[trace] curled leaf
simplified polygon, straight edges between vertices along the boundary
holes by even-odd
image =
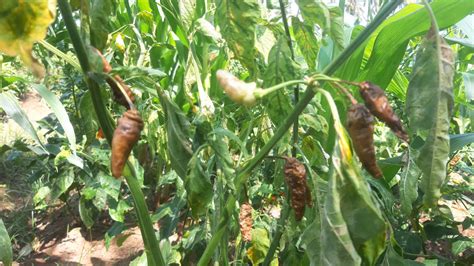
[[[237,103],[242,104],[247,106],[251,106],[255,104],[256,100],[254,93],[257,87],[255,82],[249,83],[240,80],[232,74],[224,70],[218,70],[216,74],[219,84],[224,90],[231,100]]]
[[[34,42],[44,39],[46,35],[48,26],[54,21],[56,12],[56,0],[25,0],[21,1],[15,0],[3,0],[0,7],[0,51],[10,56],[14,56],[19,55],[26,66],[28,66],[36,77],[40,78],[44,77],[45,71],[43,65],[36,59],[32,56],[32,50]]]
[[[239,221],[240,229],[242,236],[243,240],[246,242],[250,242],[252,239],[251,230],[252,232],[252,222],[253,224],[252,215],[252,207],[249,202],[245,202],[240,206]]]
[[[367,81],[359,85],[360,89],[360,93],[364,101],[366,106],[372,114],[382,121],[393,131],[396,136],[405,141],[408,142],[408,135],[403,128],[402,124],[400,120],[393,110],[384,92],[381,88],[374,84]]]
[[[380,169],[377,165],[376,161],[374,143],[373,134],[374,130],[373,123],[373,117],[369,111],[364,105],[358,104],[354,104],[349,108],[347,116],[347,123],[348,131],[353,143],[354,149],[359,159],[363,166],[373,177],[378,178],[382,177],[383,175]]]
[[[295,212],[295,220],[300,221],[304,215],[305,205],[312,206],[311,196],[309,188],[307,184],[306,177],[306,170],[303,164],[295,158],[287,157],[285,167],[284,169],[285,179],[290,191],[291,201],[291,206]]]
[[[117,128],[115,129],[112,141],[112,148],[111,165],[112,175],[118,179],[122,174],[123,169],[133,147],[139,139],[141,131],[144,125],[142,120],[137,110],[127,110],[123,115],[118,122]]]

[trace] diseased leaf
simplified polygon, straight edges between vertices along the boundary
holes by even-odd
[[[293,30],[295,37],[295,39],[302,54],[310,70],[315,70],[317,57],[319,48],[318,45],[318,41],[314,33],[313,28],[309,26],[302,23],[297,17],[292,17],[292,24]]]
[[[386,225],[381,212],[372,200],[366,180],[362,177],[351,153],[348,138],[341,124],[335,102],[327,91],[321,91],[328,101],[334,120],[334,125],[337,136],[336,147],[333,151],[328,191],[322,215],[322,224],[321,243],[323,243],[321,253],[322,265],[374,265],[385,248]],[[362,224],[371,226],[359,226]]]
[[[93,204],[91,200],[89,200],[84,196],[86,195],[82,195],[79,202],[79,214],[81,219],[85,226],[89,229],[92,227],[98,214],[98,212],[96,208]]]
[[[263,262],[266,255],[270,246],[270,241],[267,230],[263,228],[256,228],[252,230],[252,235],[251,246],[247,251],[247,255],[250,260],[252,263],[252,265],[258,265]]]
[[[282,36],[272,48],[269,55],[268,66],[264,74],[264,87],[269,87],[282,82],[294,79],[298,76],[296,72],[297,65],[291,58],[291,52],[288,46],[286,38]],[[289,96],[287,94],[288,90],[279,90],[276,92],[272,93],[264,98],[266,109],[273,123],[277,126],[283,121],[292,110],[292,107]]]
[[[407,93],[407,111],[411,133],[423,138],[425,142],[416,161],[423,174],[421,187],[424,192],[424,205],[431,207],[436,206],[438,200],[441,195],[440,189],[446,177],[446,167],[450,150],[449,132],[451,113],[453,102],[453,73],[454,56],[450,46],[440,37],[437,28],[433,27],[426,36],[418,52],[413,71],[413,75],[410,81]]]
[[[45,72],[43,65],[33,57],[32,50],[34,42],[44,39],[46,35],[48,26],[54,21],[56,12],[56,0],[26,0],[22,1],[14,0],[3,0],[0,9],[0,51],[8,55],[13,56],[19,55],[26,66],[28,66],[36,77],[41,78],[44,76]]]
[[[198,151],[189,162],[189,172],[186,176],[184,180],[184,185],[186,190],[187,196],[187,201],[192,211],[193,216],[197,217],[207,212],[207,205],[211,202],[213,195],[213,188],[208,174],[203,167]]]
[[[165,94],[160,94],[160,100],[165,111],[166,117],[167,136],[168,138],[167,145],[171,163],[171,165],[180,177],[184,179],[187,173],[187,166],[193,154],[191,147],[190,135],[189,130],[190,124],[185,115],[176,104],[172,102]]]
[[[2,262],[5,266],[9,266],[12,265],[13,257],[12,248],[10,238],[4,224],[2,219],[0,219],[0,262]]]
[[[418,151],[410,149],[407,160],[406,164],[401,175],[401,179],[399,184],[400,188],[400,196],[401,210],[405,215],[409,215],[413,209],[412,205],[418,197],[418,180],[421,174],[421,172],[417,165],[416,166],[415,160],[418,156]]]
[[[255,59],[256,58],[255,39],[256,27],[257,21],[260,17],[260,7],[257,0],[241,0],[237,1],[233,0],[220,0],[217,4],[217,10],[216,14],[218,19],[218,24],[221,30],[222,35],[237,59],[249,70],[251,77],[255,75],[257,71]]]
[[[109,32],[109,28],[108,23],[110,19],[110,15],[112,12],[113,6],[113,1],[93,0],[91,5],[90,16],[90,26],[91,44],[96,48],[101,51],[105,48],[107,41]]]
[[[344,33],[342,13],[339,7],[333,7],[331,8],[327,7],[325,3],[320,0],[296,0],[297,3],[304,19],[305,24],[312,28],[314,24],[318,24],[323,30],[324,34],[329,35],[339,49],[344,47]]]

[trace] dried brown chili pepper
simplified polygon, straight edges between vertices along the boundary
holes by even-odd
[[[374,120],[372,115],[364,105],[360,104],[352,104],[348,111],[347,118],[347,123],[348,131],[352,141],[354,149],[360,161],[365,169],[375,178],[381,178],[383,175],[376,162],[374,142],[373,136],[374,128],[373,124]]]
[[[364,101],[366,106],[370,111],[376,117],[383,122],[393,131],[396,136],[405,141],[408,142],[408,135],[403,128],[402,124],[400,120],[394,112],[392,108],[389,103],[384,91],[376,85],[370,82],[366,81],[359,84],[359,91]]]
[[[138,141],[140,137],[140,133],[144,126],[143,121],[140,116],[137,110],[132,109],[125,112],[122,117],[118,120],[118,124],[116,129],[115,129],[112,141],[112,148],[111,165],[112,175],[117,178],[121,177],[123,169],[133,147]]]
[[[129,104],[126,98],[123,94],[120,88],[121,87],[126,93],[131,102],[135,102],[135,98],[130,88],[123,80],[119,75],[115,75],[112,77],[107,77],[106,81],[112,90],[113,96],[115,101],[130,110]],[[103,68],[103,72],[108,74],[113,70],[110,64],[100,51],[95,48],[92,49],[101,57]]]
[[[252,221],[252,207],[249,202],[245,202],[240,206],[239,221],[240,229],[242,236],[243,240],[246,242],[250,242],[252,239],[251,235],[253,219]]]
[[[291,201],[291,206],[295,212],[295,217],[296,221],[300,221],[304,215],[305,205],[312,206],[311,196],[309,188],[307,184],[306,177],[306,170],[303,164],[295,158],[289,157],[285,157],[286,163],[284,168],[285,180],[288,186],[290,191]]]

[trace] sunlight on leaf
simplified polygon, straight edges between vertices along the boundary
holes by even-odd
[[[14,0],[3,0],[0,9],[0,51],[10,56],[14,56],[19,55],[26,66],[28,66],[36,77],[41,78],[44,76],[45,72],[43,65],[36,59],[32,56],[32,50],[34,42],[44,39],[46,35],[48,26],[54,21],[56,12],[56,0],[26,0],[22,1]]]

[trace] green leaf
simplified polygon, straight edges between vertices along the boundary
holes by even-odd
[[[430,20],[426,11],[422,5],[410,4],[401,10],[391,18],[388,19],[373,35],[368,48],[372,50],[370,57],[365,67],[365,74],[363,79],[372,81],[382,87],[386,87],[392,78],[398,67],[404,55],[409,40],[414,37],[426,33],[430,27]],[[474,11],[474,6],[470,0],[436,0],[431,5],[440,29],[444,29],[453,25],[469,14]]]
[[[461,149],[465,146],[470,144],[474,142],[474,133],[465,133],[467,134],[450,135],[450,154],[454,153],[456,151]]]
[[[462,73],[463,77],[464,84],[465,90],[465,94],[467,101],[470,101],[474,99],[474,71],[472,72],[466,72]]]
[[[257,21],[260,17],[260,7],[257,0],[241,0],[237,1],[233,0],[219,0],[217,4],[216,18],[218,19],[218,24],[221,30],[222,35],[237,59],[249,70],[251,76],[255,76],[258,70],[257,69],[255,58],[256,58],[255,40],[256,27]]]
[[[0,261],[6,266],[10,266],[12,265],[13,257],[12,248],[10,238],[4,224],[2,219],[0,219]]]
[[[184,179],[187,173],[187,165],[191,158],[193,153],[191,149],[190,135],[189,130],[190,124],[185,115],[178,106],[165,95],[161,93],[160,100],[166,113],[166,119],[167,135],[168,139],[167,144],[171,165],[180,177]]]
[[[64,192],[66,192],[73,183],[74,181],[74,172],[73,168],[70,168],[66,171],[64,171],[55,178],[53,188],[52,186],[51,194],[51,198],[52,200],[56,199],[61,196]]]
[[[329,35],[334,42],[338,48],[342,49],[344,46],[344,25],[341,11],[339,7],[333,7],[331,8],[327,7],[325,3],[319,0],[296,0],[297,3],[304,19],[305,24],[312,28],[314,27],[314,24],[318,24],[323,30],[324,34]]]
[[[91,201],[86,199],[83,194],[80,199],[79,204],[79,211],[80,217],[85,226],[89,229],[93,226],[95,220],[98,214],[98,212],[96,208]]]
[[[321,238],[321,222],[320,217],[316,217],[313,221],[304,231],[301,237],[301,245],[304,249],[309,258],[311,265],[319,265],[321,260],[321,245],[322,247]]]
[[[418,180],[421,175],[421,171],[416,164],[414,159],[418,157],[418,151],[410,149],[407,161],[402,173],[401,174],[401,179],[399,184],[400,188],[400,197],[401,209],[402,213],[408,216],[411,212],[413,208],[412,205],[418,197]]]
[[[187,196],[187,200],[188,204],[191,208],[193,216],[196,217],[207,212],[207,205],[211,202],[213,195],[213,187],[210,181],[209,175],[204,169],[198,152],[196,152],[189,162],[189,172],[184,181],[184,185],[186,190]]]
[[[423,174],[421,187],[424,192],[424,205],[431,207],[436,206],[438,200],[441,195],[440,189],[446,177],[446,167],[450,150],[449,131],[452,105],[453,105],[453,73],[454,56],[451,49],[439,35],[437,30],[434,26],[427,35],[418,52],[407,93],[407,110],[409,121],[409,129],[413,136],[418,135],[425,139],[425,143],[420,150],[420,154],[416,161]]]
[[[293,17],[291,22],[296,41],[301,52],[305,60],[309,67],[309,69],[314,71],[316,66],[316,61],[319,49],[318,45],[318,41],[314,33],[313,28],[309,26],[302,23],[297,17]]]
[[[109,209],[109,214],[112,219],[118,222],[124,222],[125,216],[126,213],[132,209],[133,208],[129,205],[128,205],[126,201],[122,200],[120,200],[117,205],[113,207],[111,206]]]
[[[109,32],[109,28],[108,24],[110,20],[110,16],[112,12],[113,6],[113,1],[93,0],[91,5],[90,16],[90,24],[91,44],[96,48],[101,51],[106,47]]]
[[[84,134],[87,138],[86,142],[86,146],[90,145],[94,140],[96,138],[96,134],[98,130],[98,122],[97,117],[95,112],[91,112],[94,108],[90,91],[88,89],[82,96],[79,102],[79,111],[81,118],[81,128],[82,134]]]
[[[270,87],[279,83],[297,78],[296,69],[296,63],[291,58],[291,52],[286,39],[283,35],[272,48],[269,55],[268,66],[264,74],[264,87]],[[269,95],[264,98],[266,109],[273,123],[277,126],[284,121],[287,116],[292,110],[292,106],[288,94],[289,89],[282,89]]]
[[[0,94],[0,105],[8,116],[14,120],[22,129],[40,145],[45,155],[47,152],[38,136],[36,131],[28,118],[26,114],[21,108],[15,97],[11,93],[7,91]]]

